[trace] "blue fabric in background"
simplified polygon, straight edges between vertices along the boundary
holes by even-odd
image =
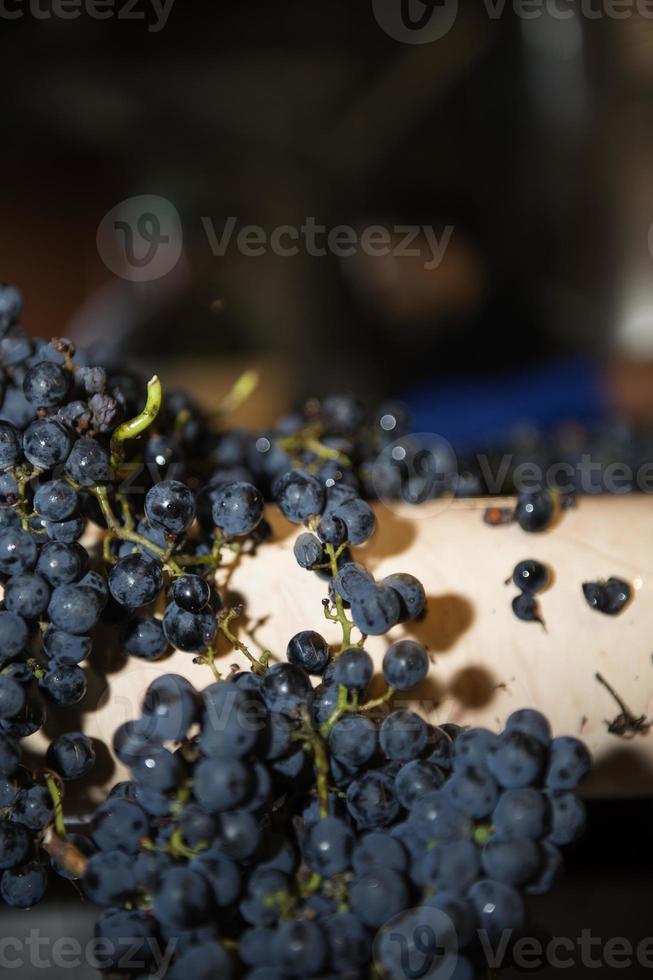
[[[433,433],[445,437],[457,451],[462,453],[485,449],[505,447],[518,425],[531,425],[545,432],[553,430],[562,423],[572,421],[592,427],[606,419],[607,409],[604,387],[598,363],[579,357],[504,375],[494,375],[472,381],[468,380],[436,382],[407,391],[404,399],[412,413],[414,431]]]

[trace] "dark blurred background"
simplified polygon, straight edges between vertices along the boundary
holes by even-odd
[[[302,396],[350,387],[367,398],[406,397],[423,431],[443,432],[455,442],[509,435],[515,425],[653,425],[653,21],[642,4],[620,5],[621,17],[607,15],[610,5],[556,5],[574,16],[519,17],[508,3],[500,16],[489,16],[490,3],[461,6],[449,30],[425,43],[407,43],[386,30],[392,0],[225,3],[175,0],[164,25],[145,0],[133,9],[145,19],[119,17],[122,0],[107,19],[43,17],[7,0],[0,17],[0,104],[2,111],[0,277],[19,283],[26,297],[26,327],[34,334],[74,336],[119,360],[128,355],[217,401],[245,365],[261,368],[261,385],[247,408],[249,421],[264,425]],[[628,936],[635,944],[651,932],[650,802],[591,803],[591,837],[570,856],[569,884],[541,904],[542,918],[559,935],[578,937],[585,926],[601,937]],[[359,236],[376,225],[389,234],[388,255],[357,247],[351,256],[313,255],[300,241],[297,255],[246,255],[235,239],[245,225],[259,226],[268,237],[282,225],[299,230],[311,218],[328,230],[344,224]],[[60,894],[27,917],[3,917],[3,933],[21,936],[35,926],[48,935],[88,935],[91,916],[80,917],[74,888],[64,882]],[[223,256],[211,250],[230,218],[237,224]],[[402,226],[416,227],[412,256],[401,255]],[[426,228],[444,245],[435,262]],[[577,962],[569,976],[595,974]],[[636,965],[620,973],[649,975]],[[415,16],[430,9],[413,0]],[[34,977],[32,966],[11,975]]]
[[[253,410],[263,417],[307,393],[352,387],[368,397],[407,395],[421,423],[456,428],[450,417],[496,405],[499,426],[514,420],[549,425],[572,418],[585,422],[609,414],[637,423],[653,421],[653,262],[648,243],[653,211],[651,96],[653,85],[653,20],[636,0],[611,17],[612,4],[557,4],[558,15],[516,16],[512,4],[463,5],[442,37],[438,26],[452,0],[430,8],[411,0],[407,9],[433,17],[435,40],[407,44],[388,33],[387,19],[401,0],[223,4],[173,1],[165,16],[141,0],[126,19],[125,0],[114,0],[113,15],[99,21],[82,5],[77,19],[35,17],[21,0],[6,0],[22,17],[1,21],[0,93],[5,137],[0,166],[4,198],[0,244],[2,278],[18,281],[26,294],[26,324],[32,332],[71,335],[154,364],[194,362],[199,384],[209,395],[244,362],[264,366],[263,392]],[[303,242],[291,258],[268,246],[257,256],[244,254],[235,238],[244,226],[301,228],[310,217],[328,230],[344,224],[359,233],[377,224],[391,235],[389,254],[308,254]],[[114,245],[96,243],[99,222],[120,203],[141,195],[156,195],[154,239],[178,213],[183,236],[172,235],[176,264],[133,269],[124,259],[125,231],[114,227]],[[434,262],[424,231],[411,243],[418,256],[402,255],[400,226],[427,227],[443,247]],[[142,257],[150,246],[138,233],[138,202],[118,213],[134,228],[133,249]],[[212,254],[210,230],[219,238],[230,217],[237,224],[223,255]]]

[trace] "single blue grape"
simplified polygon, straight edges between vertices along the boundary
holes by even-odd
[[[340,762],[352,768],[359,768],[367,763],[374,756],[378,744],[377,729],[374,723],[367,717],[351,713],[344,716],[336,722],[329,734],[328,742],[331,755]]]
[[[184,776],[184,768],[181,761],[181,757],[160,746],[154,745],[150,751],[139,756],[131,765],[132,776],[138,783],[146,789],[162,793],[170,792],[176,788]],[[147,736],[151,735],[147,729],[150,719],[143,719],[143,723]]]
[[[7,332],[8,328],[17,322],[21,315],[23,307],[23,298],[21,292],[15,285],[2,283],[0,285],[0,334],[3,335]]]
[[[279,663],[271,666],[265,673],[261,686],[261,694],[269,710],[287,714],[294,712],[303,705],[311,707],[313,700],[313,689],[308,676],[302,668],[289,663]]]
[[[367,926],[374,929],[378,928],[407,907],[409,900],[409,892],[404,876],[391,868],[377,867],[367,873],[354,878],[350,885],[349,892],[351,910]]]
[[[37,561],[37,546],[33,537],[29,532],[17,527],[5,527],[0,532],[0,573],[7,575],[14,575],[26,573],[32,571]]]
[[[486,931],[488,938],[494,942],[498,940],[505,931],[512,932],[522,928],[525,918],[525,911],[523,901],[518,891],[509,885],[486,878],[476,882],[468,892],[468,898],[471,903],[476,915],[477,927]]]
[[[473,765],[468,765],[456,770],[445,785],[445,792],[457,809],[474,819],[479,820],[489,816],[497,804],[499,796],[499,790],[496,782],[492,775],[484,768]]]
[[[23,437],[23,452],[28,461],[35,467],[46,470],[54,467],[66,461],[71,453],[72,441],[70,434],[64,426],[54,418],[44,418],[33,421],[25,430]]]
[[[28,637],[28,628],[26,623],[18,614],[7,611],[0,611],[0,659],[5,663],[21,654],[27,645]]]
[[[266,728],[265,711],[259,701],[253,701],[248,694],[236,685],[220,682],[212,685],[203,692],[204,710],[201,723],[200,746],[204,754],[211,757],[227,756],[241,758],[252,750]]]
[[[51,662],[43,677],[39,678],[38,682],[39,688],[48,700],[57,705],[69,707],[79,703],[87,693],[87,680],[84,672],[78,665],[58,662]]]
[[[97,440],[89,437],[82,437],[77,440],[70,451],[65,464],[66,473],[78,484],[83,487],[91,487],[111,481],[114,476],[110,461],[109,453]]]
[[[174,674],[164,674],[152,681],[146,691],[142,705],[142,716],[146,730],[153,741],[182,741],[186,736],[189,729],[198,716],[198,695],[192,684],[184,677]]]
[[[26,861],[31,851],[32,845],[32,837],[27,827],[15,820],[0,819],[0,870],[4,870],[18,866]]]
[[[472,826],[471,819],[456,808],[442,788],[428,793],[416,802],[412,810],[409,823],[418,837],[425,842],[467,839],[471,838]]]
[[[499,784],[506,789],[520,788],[535,784],[539,779],[545,762],[545,751],[541,743],[531,736],[516,730],[502,732],[495,744],[490,750],[487,759],[487,765]]]
[[[347,530],[347,540],[354,545],[360,545],[366,542],[373,535],[376,525],[376,519],[374,513],[368,504],[360,498],[356,498],[343,503],[333,512],[333,516],[343,521]]]
[[[366,651],[358,647],[352,647],[343,651],[333,663],[332,679],[336,685],[343,685],[349,690],[356,691],[361,694],[366,691],[373,677],[374,665],[371,657]]]
[[[18,767],[20,756],[20,750],[15,740],[6,734],[0,732],[0,776],[7,777],[11,777],[16,771]]]
[[[87,586],[75,585],[60,585],[53,590],[48,607],[48,615],[52,624],[57,628],[76,635],[85,635],[97,624],[101,610],[96,592]]]
[[[394,782],[388,774],[378,771],[368,771],[352,782],[347,791],[347,806],[350,813],[360,827],[367,829],[373,829],[387,826],[395,821],[400,811],[400,804],[395,791]]]
[[[15,427],[8,422],[4,421],[0,421],[0,469],[4,469],[12,466],[20,459],[22,452],[20,437]]]
[[[77,664],[89,657],[92,647],[92,641],[90,636],[84,635],[77,636],[54,628],[49,626],[43,637],[43,649],[47,657],[51,660],[61,664]]]
[[[185,805],[179,818],[179,825],[184,841],[189,847],[195,848],[202,843],[206,848],[216,838],[218,831],[218,822],[215,815],[208,813],[197,804],[191,801]]]
[[[6,720],[16,718],[22,711],[25,706],[26,700],[26,695],[20,683],[10,676],[0,676],[0,719]]]
[[[326,961],[327,949],[322,929],[317,923],[305,919],[282,923],[277,928],[271,947],[272,958],[279,964],[282,975],[304,978],[314,976],[320,973]]]
[[[373,577],[366,567],[358,563],[350,562],[345,562],[339,569],[338,573],[333,580],[334,589],[346,602],[360,601],[367,596],[374,595],[377,587]]]
[[[286,875],[275,869],[254,870],[248,881],[244,898],[240,904],[240,911],[245,921],[252,925],[265,927],[275,925],[279,920],[280,909],[290,893],[289,880]]]
[[[482,850],[481,859],[484,871],[486,875],[496,881],[515,886],[524,884],[535,876],[539,868],[541,860],[541,853],[538,844],[530,838],[496,833],[487,841]]]
[[[79,585],[91,588],[97,595],[101,610],[106,607],[109,597],[109,592],[106,580],[101,574],[93,570],[89,570],[79,581]]]
[[[554,792],[547,793],[551,811],[551,829],[548,838],[552,843],[558,846],[569,845],[581,837],[586,827],[586,809],[584,804],[573,792]]]
[[[183,951],[174,962],[169,974],[169,980],[187,980],[191,977],[195,980],[233,980],[236,976],[236,969],[231,956],[217,940],[211,939],[195,945]]]
[[[58,522],[48,521],[46,524],[46,532],[49,539],[67,544],[71,544],[78,540],[83,534],[86,524],[85,518],[79,516],[75,516],[68,520]]]
[[[126,722],[119,726],[114,733],[112,741],[113,749],[118,759],[126,765],[131,766],[139,759],[147,756],[156,746],[148,736],[147,723],[139,719]]]
[[[426,649],[423,645],[411,640],[403,640],[392,644],[387,650],[383,660],[383,671],[385,679],[388,685],[398,690],[407,690],[418,685],[425,679],[429,671],[430,663]]]
[[[188,612],[199,613],[208,605],[211,598],[211,589],[207,581],[198,575],[192,574],[185,574],[175,579],[171,591],[171,598],[179,607]]]
[[[219,816],[219,847],[223,853],[237,861],[247,860],[260,848],[262,840],[262,834],[259,822],[253,814],[243,810],[223,811]]]
[[[311,533],[306,532],[299,535],[294,544],[293,548],[293,552],[295,559],[301,568],[309,570],[324,562],[325,558],[323,547],[319,539]]]
[[[394,573],[384,578],[381,583],[382,586],[392,588],[398,594],[401,608],[400,620],[414,619],[422,614],[426,606],[426,597],[423,585],[416,577],[407,573]]]
[[[292,470],[277,479],[272,489],[274,497],[284,516],[293,523],[300,524],[312,516],[319,517],[325,505],[325,492],[323,486],[316,477],[299,470]]]
[[[23,391],[28,401],[37,407],[44,408],[51,408],[61,404],[66,398],[69,387],[69,378],[65,371],[57,364],[47,361],[42,361],[29,369],[25,375],[23,382]]]
[[[106,850],[92,855],[89,859],[84,874],[83,883],[87,898],[101,906],[121,905],[132,899],[137,885],[135,873],[134,856],[121,850]]]
[[[373,592],[351,600],[351,614],[355,625],[363,633],[367,635],[380,635],[385,633],[399,622],[401,612],[399,599],[397,593],[392,589],[386,586],[377,586]]]
[[[584,743],[574,737],[566,736],[554,738],[550,745],[548,765],[545,780],[548,788],[554,790],[565,790],[574,789],[588,774],[591,768],[591,756]]]
[[[196,614],[185,611],[173,601],[166,607],[163,619],[163,631],[169,643],[174,647],[180,650],[191,653],[200,653],[210,647],[217,633],[217,626],[215,616],[212,611],[208,610]]]
[[[372,831],[361,835],[355,843],[352,855],[352,866],[356,875],[360,876],[379,866],[391,868],[399,872],[406,872],[408,865],[408,857],[405,849],[399,840],[382,831]]]
[[[127,962],[138,963],[146,969],[153,964],[153,955],[154,945],[157,940],[155,923],[150,915],[140,910],[129,910],[117,908],[109,908],[102,912],[95,923],[94,934],[97,941],[94,958],[98,970],[107,971],[120,968]]]
[[[5,585],[4,600],[6,609],[19,615],[28,620],[37,619],[46,611],[50,597],[50,588],[47,582],[40,575],[33,573],[24,573],[26,574],[12,576]]]
[[[52,541],[48,541],[41,549],[35,570],[53,587],[73,584],[80,581],[85,574],[88,566],[88,554],[82,546],[76,543],[69,544]]]
[[[12,818],[33,831],[42,831],[51,820],[53,816],[53,805],[50,793],[46,786],[39,784],[35,784],[20,791],[14,805],[12,812]]]
[[[118,560],[111,570],[108,581],[108,587],[115,600],[121,605],[131,609],[147,605],[155,600],[163,588],[163,575],[160,563],[148,559],[140,555],[135,554]]]
[[[134,854],[138,851],[141,839],[149,834],[149,821],[143,809],[133,801],[117,798],[109,798],[96,809],[91,826],[91,835],[96,846],[102,851],[124,851],[129,854]]]
[[[545,716],[540,712],[533,709],[521,709],[512,713],[505,722],[505,729],[519,731],[536,739],[546,748],[548,748],[552,736],[550,724]]]
[[[252,789],[252,778],[249,769],[238,759],[223,758],[218,761],[211,759],[204,759],[196,765],[194,779],[194,795],[198,802],[210,812],[218,812],[232,810],[247,799]]]
[[[159,528],[169,534],[179,535],[186,531],[193,522],[196,512],[195,497],[192,491],[181,482],[174,480],[168,480],[155,484],[146,494],[144,507],[146,516],[150,524],[154,527]]]
[[[381,725],[379,737],[382,750],[389,759],[399,762],[407,762],[415,759],[422,755],[428,743],[429,730],[427,724],[415,713],[407,709],[400,709],[392,712],[386,717]]]
[[[302,668],[308,673],[314,675],[321,675],[330,661],[330,650],[326,641],[319,633],[309,630],[304,630],[292,637],[288,644],[286,653],[287,659],[290,663]]]
[[[479,767],[486,767],[488,763],[488,754],[491,748],[497,744],[498,736],[494,733],[484,728],[475,727],[461,731],[456,738],[453,749],[453,770],[463,768],[470,764]]]
[[[404,764],[397,775],[395,786],[398,797],[403,807],[410,810],[418,800],[428,793],[441,787],[445,781],[445,774],[439,767],[428,760],[412,760]]]
[[[212,492],[212,515],[215,526],[229,536],[242,536],[252,533],[262,520],[264,507],[263,497],[258,489],[250,483],[242,482],[232,482],[221,485]]]
[[[59,736],[48,746],[47,757],[48,766],[56,771],[64,779],[77,779],[83,777],[93,768],[96,758],[92,740],[87,736],[79,732],[70,732]]]
[[[129,655],[142,659],[155,661],[163,657],[169,648],[169,643],[163,631],[162,622],[154,617],[146,617],[138,619],[130,620],[123,629],[121,634],[122,650]]]
[[[320,876],[328,878],[346,872],[350,867],[354,837],[353,833],[346,823],[338,818],[327,817],[318,821],[311,829],[308,834],[304,849],[304,858],[309,868]]]
[[[423,875],[422,879],[430,888],[461,896],[465,894],[479,876],[481,865],[478,846],[471,840],[457,840],[438,844],[432,849],[423,854],[421,859]]]
[[[508,835],[512,834],[538,840],[545,836],[550,824],[550,808],[546,797],[537,789],[530,787],[525,787],[518,789],[510,789],[502,793],[492,816],[492,824],[498,832]]]
[[[238,952],[240,960],[247,966],[263,966],[269,962],[270,948],[274,933],[271,928],[259,927],[248,927],[240,935]]]
[[[0,895],[8,906],[23,909],[29,909],[39,902],[44,896],[47,886],[47,871],[37,860],[21,866],[4,871],[0,880]]]

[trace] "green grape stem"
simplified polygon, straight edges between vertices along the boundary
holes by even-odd
[[[246,644],[239,640],[231,630],[230,625],[238,616],[238,611],[234,609],[230,610],[218,617],[218,628],[232,646],[246,657],[249,662],[254,673],[261,674],[267,670],[268,664],[271,654],[267,650],[262,653],[261,657],[257,659],[250,651]]]
[[[351,632],[354,625],[349,619],[346,614],[342,597],[336,591],[335,598],[335,606],[336,612],[334,616],[325,605],[325,616],[335,622],[340,623],[342,631],[342,642],[340,652],[345,651],[351,644]],[[342,551],[342,546],[337,550],[332,544],[326,544],[325,549],[328,558],[331,574],[334,580],[338,573],[338,558]]]
[[[303,741],[307,749],[313,753],[316,778],[316,783],[319,805],[320,817],[325,819],[328,815],[328,805],[329,789],[328,785],[329,769],[329,758],[326,743],[320,732],[315,731],[308,709],[304,706],[301,711],[302,728],[295,734],[297,739]]]
[[[65,827],[63,809],[62,796],[53,773],[45,772],[44,778],[51,797],[53,802],[55,827],[58,835],[64,840],[67,836]]]
[[[112,435],[110,448],[111,456],[111,464],[114,470],[118,471],[124,459],[124,442],[135,438],[143,433],[155,420],[160,410],[163,397],[163,391],[161,383],[156,374],[148,381],[146,403],[142,411],[135,417],[119,425]]]

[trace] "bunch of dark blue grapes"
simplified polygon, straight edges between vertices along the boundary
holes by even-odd
[[[68,880],[75,875],[45,849],[44,838],[50,826],[58,826],[60,833],[65,833],[61,812],[57,805],[63,793],[63,781],[82,779],[95,765],[95,751],[92,740],[81,732],[69,732],[57,737],[48,747],[45,763],[48,768],[34,772],[21,763],[21,747],[18,740],[4,733],[0,733],[0,901],[12,907],[26,909],[38,903],[45,896],[50,870]],[[68,839],[84,856],[90,852],[89,843],[84,835],[70,834]]]
[[[201,538],[187,536],[197,511],[195,492],[177,479],[162,480],[160,462],[169,463],[173,430],[180,455],[190,461],[205,430],[206,422],[187,397],[173,392],[162,405],[160,386],[100,366],[66,339],[47,342],[29,338],[18,323],[23,303],[15,287],[0,286],[0,580],[3,590],[0,612],[0,735],[8,763],[0,767],[4,783],[0,795],[0,818],[19,828],[19,840],[0,861],[6,879],[26,874],[32,882],[32,850],[26,852],[26,836],[43,833],[51,793],[41,777],[30,781],[20,767],[20,740],[36,733],[54,711],[58,730],[78,727],[75,709],[82,710],[88,682],[83,666],[92,655],[94,636],[103,637],[95,656],[100,670],[109,645],[100,630],[110,627],[117,632],[123,654],[154,661],[175,647],[197,653],[209,651],[215,638],[221,602],[212,582],[220,558],[219,545],[252,532],[262,520],[263,500],[255,486],[241,484],[212,489],[212,513],[203,517]],[[37,901],[41,877],[25,889],[11,892],[13,904]],[[43,763],[64,779],[72,777],[52,745]],[[24,793],[39,804],[38,816],[22,818]],[[126,441],[147,429],[146,442],[133,449]],[[86,754],[90,754],[83,735],[71,732]],[[165,606],[162,617],[153,614],[160,598]]]
[[[208,418],[181,392],[163,398],[159,385],[94,362],[64,339],[47,343],[27,338],[19,326],[20,296],[12,287],[0,287],[0,572],[4,591],[0,619],[0,893],[10,905],[27,908],[43,897],[49,870],[80,881],[89,899],[103,907],[97,926],[99,968],[113,975],[281,980],[303,977],[405,977],[405,958],[447,955],[454,980],[472,978],[483,961],[477,932],[519,931],[524,922],[523,894],[551,888],[561,868],[560,846],[574,841],[584,828],[584,810],[572,791],[590,767],[586,748],[575,739],[553,738],[545,718],[534,710],[515,713],[502,733],[429,724],[409,707],[431,668],[427,650],[409,638],[388,644],[379,689],[365,641],[426,614],[422,583],[404,571],[376,581],[352,550],[368,542],[375,528],[365,464],[408,432],[409,421],[398,405],[369,418],[354,397],[339,396],[310,403],[266,433],[214,433]],[[36,732],[49,709],[70,711],[85,698],[86,680],[81,664],[106,652],[93,638],[108,626],[118,633],[123,654],[156,662],[176,647],[211,669],[216,682],[201,692],[181,676],[163,673],[147,689],[140,716],[115,731],[113,752],[132,772],[98,807],[85,834],[70,832],[64,817],[64,782],[85,777],[94,763],[95,746],[76,726],[51,744],[41,770],[22,767],[20,739]],[[293,548],[298,564],[324,580],[323,615],[343,636],[337,645],[312,629],[294,634],[281,661],[268,650],[257,659],[229,628],[235,614],[214,582],[225,550],[254,549],[271,534],[263,513],[265,500],[273,499],[287,519],[303,528]],[[252,669],[221,676],[214,658],[219,633],[248,658]],[[163,971],[156,955],[163,948],[169,954]]]
[[[516,940],[525,923],[524,896],[549,891],[562,869],[561,846],[574,842],[583,831],[586,813],[573,791],[591,767],[587,749],[575,738],[553,738],[545,716],[529,709],[510,716],[503,732],[431,725],[408,707],[431,668],[425,646],[407,638],[389,644],[383,659],[383,687],[372,696],[374,666],[364,647],[366,632],[384,633],[397,621],[424,614],[422,585],[411,575],[390,576],[377,585],[363,566],[348,559],[350,546],[364,542],[374,530],[368,506],[355,494],[338,495],[305,472],[293,470],[274,483],[277,501],[285,516],[310,528],[299,536],[295,553],[301,565],[325,575],[325,617],[342,627],[342,644],[329,644],[321,634],[307,629],[290,638],[284,662],[258,663],[252,672],[238,671],[199,692],[182,676],[165,673],[148,687],[139,718],[120,726],[114,737],[114,753],[131,771],[131,780],[117,785],[94,813],[79,872],[87,897],[105,909],[96,923],[102,969],[119,972],[128,955],[141,964],[143,976],[155,969],[155,950],[171,950],[166,975],[281,980],[294,977],[368,977],[372,968],[390,980],[406,978],[406,963],[437,963],[457,980],[469,980],[484,968],[481,934],[496,942],[507,929]],[[64,865],[71,846],[59,840],[54,852]],[[385,612],[359,617],[369,605]]]
[[[363,655],[350,662],[346,651],[312,672],[319,678],[332,671],[341,690],[340,704],[326,713],[308,672],[293,661],[275,664],[262,673],[240,672],[198,693],[185,678],[167,673],[154,681],[146,693],[140,717],[116,732],[114,751],[131,770],[131,780],[117,785],[93,816],[82,878],[87,897],[105,909],[96,923],[103,970],[118,970],[127,958],[153,971],[155,950],[167,947],[175,953],[166,975],[174,980],[187,976],[282,980],[293,977],[367,977],[373,961],[381,977],[401,979],[407,963],[445,956],[455,979],[474,978],[484,962],[479,929],[495,944],[506,931],[516,939],[525,923],[524,895],[549,891],[563,868],[560,847],[576,840],[584,829],[585,813],[573,790],[590,768],[586,749],[575,738],[552,738],[547,720],[536,711],[518,711],[508,719],[504,732],[431,726],[410,710],[398,707],[380,716],[365,699],[372,668]],[[426,676],[429,664],[425,648],[407,639],[389,646],[382,666],[387,685],[401,691]]]

